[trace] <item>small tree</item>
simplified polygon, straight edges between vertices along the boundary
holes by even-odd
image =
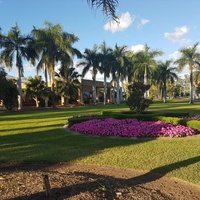
[[[29,78],[27,83],[26,84],[26,95],[30,98],[31,98],[35,101],[37,109],[39,106],[39,98],[43,98],[45,97],[47,93],[47,89],[48,89],[46,86],[45,82],[40,79],[42,78],[35,76],[37,77],[32,78],[32,77]]]
[[[143,83],[139,82],[134,82],[128,86],[128,91],[129,95],[127,99],[127,103],[131,111],[135,110],[138,113],[142,113],[145,109],[149,107],[149,106],[152,101],[153,100],[147,99],[144,96],[145,92],[149,90],[150,86],[151,85],[144,85]]]

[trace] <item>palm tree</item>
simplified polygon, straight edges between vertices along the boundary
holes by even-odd
[[[17,86],[19,94],[18,99],[18,110],[22,110],[22,93],[21,78],[23,75],[24,70],[23,67],[23,59],[30,60],[33,62],[37,55],[32,45],[33,43],[33,38],[29,36],[23,36],[17,24],[15,26],[11,28],[11,29],[6,36],[5,35],[1,41],[1,45],[3,49],[0,56],[1,62],[5,62],[4,63],[8,68],[12,68],[14,64],[17,68],[18,74]]]
[[[135,78],[139,79],[141,80],[142,78],[144,84],[146,85],[148,84],[148,80],[151,76],[154,70],[156,69],[157,63],[155,59],[156,56],[162,55],[162,52],[157,50],[151,50],[146,44],[144,50],[139,52],[134,55],[133,59],[133,63],[135,67],[135,71],[134,74]],[[147,91],[145,94],[146,98],[147,96]]]
[[[114,79],[116,79],[117,85],[117,104],[121,103],[120,102],[120,80],[123,80],[126,75],[126,65],[128,58],[127,60],[127,55],[128,51],[126,46],[119,47],[116,43],[114,50],[113,51],[114,61],[112,66],[111,71],[113,78]]]
[[[178,80],[178,77],[176,73],[174,72],[178,69],[175,67],[173,67],[171,66],[172,62],[171,60],[167,60],[166,62],[160,62],[158,63],[158,67],[156,72],[157,76],[157,85],[158,83],[160,87],[162,92],[163,102],[166,103],[166,99],[167,93],[166,94],[167,88],[167,83],[168,79],[171,83],[174,83],[175,80]]]
[[[59,24],[53,25],[49,22],[45,22],[45,27],[41,29],[38,29],[34,28],[32,32],[32,33],[36,39],[36,48],[38,52],[40,55],[40,59],[37,66],[37,70],[41,70],[42,69],[44,70],[46,83],[48,86],[48,74],[50,80],[52,93],[53,91],[54,93],[55,75],[55,67],[57,63],[65,57],[65,62],[67,62],[71,63],[72,58],[75,54],[79,56],[80,56],[80,52],[76,49],[72,47],[73,43],[75,43],[78,39],[78,37],[73,34],[70,34],[66,32],[64,32]],[[55,108],[55,101],[54,103],[53,102]]]
[[[185,48],[180,49],[181,57],[175,61],[175,64],[177,64],[179,69],[180,70],[181,70],[186,66],[190,67],[189,68],[190,74],[190,96],[189,103],[192,104],[193,102],[193,73],[194,69],[195,69],[200,66],[200,53],[197,52],[198,42],[191,47]]]
[[[103,13],[105,13],[108,17],[110,14],[113,18],[113,19],[117,20],[116,13],[115,15],[116,11],[116,7],[118,6],[118,0],[87,0],[88,3],[93,7],[98,7],[96,8],[102,7]]]
[[[100,47],[100,58],[101,66],[100,70],[104,75],[104,105],[106,104],[107,94],[107,85],[106,78],[110,76],[111,66],[113,61],[112,50],[111,48],[108,48],[105,42],[105,41],[100,45],[99,49]]]
[[[90,69],[92,74],[92,79],[93,83],[92,87],[93,101],[95,105],[96,103],[96,78],[97,72],[101,70],[100,61],[100,57],[98,51],[97,53],[98,48],[97,45],[94,45],[93,49],[85,49],[85,51],[83,57],[83,61],[77,64],[79,65],[76,66],[80,66],[84,67],[82,73],[83,78]]]
[[[69,99],[73,99],[73,100],[77,99],[78,94],[78,90],[80,86],[80,82],[78,79],[80,75],[79,75],[77,71],[75,71],[75,68],[71,67],[60,66],[62,67],[59,69],[59,73],[56,73],[56,90],[59,96],[60,94],[61,96],[61,105],[65,105],[65,103],[68,103]],[[67,98],[67,102],[66,100]]]

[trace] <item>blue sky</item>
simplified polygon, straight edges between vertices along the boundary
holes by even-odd
[[[0,27],[2,28],[2,32],[5,33],[17,22],[24,34],[29,34],[33,26],[42,27],[45,20],[47,20],[53,23],[60,23],[65,31],[76,34],[79,38],[79,40],[74,46],[83,52],[85,48],[90,48],[95,44],[99,44],[105,41],[109,46],[114,47],[115,44],[122,45],[126,45],[134,51],[142,48],[142,45],[147,44],[153,49],[157,49],[161,50],[165,53],[161,59],[175,58],[179,55],[177,52],[181,47],[188,46],[200,41],[200,14],[199,10],[200,6],[200,1],[198,0],[185,1],[181,0],[127,0],[119,0],[119,5],[117,9],[117,13],[121,23],[117,26],[111,23],[108,23],[111,19],[103,15],[101,10],[91,9],[86,0],[4,0],[0,0]],[[29,76],[34,74],[34,68],[30,67],[28,63],[25,63],[25,76]],[[8,73],[16,76],[16,71],[12,70]]]

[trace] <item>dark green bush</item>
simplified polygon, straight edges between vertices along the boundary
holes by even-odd
[[[186,124],[188,127],[198,130],[200,133],[200,121],[198,120],[189,120],[191,121],[187,121]]]
[[[144,85],[143,83],[139,82],[134,82],[128,86],[128,91],[129,95],[127,99],[127,104],[132,112],[134,110],[138,113],[142,113],[145,109],[149,107],[149,106],[152,101],[153,100],[147,99],[144,96],[145,92],[149,90],[150,86],[151,85]]]
[[[101,119],[105,117],[101,115],[82,115],[80,116],[73,116],[72,118],[68,118],[67,123],[68,127],[70,127],[74,124],[79,123],[90,120],[95,119]]]

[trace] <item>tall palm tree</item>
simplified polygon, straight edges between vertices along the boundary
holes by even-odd
[[[22,93],[21,78],[23,75],[24,70],[23,67],[23,59],[30,60],[33,62],[37,55],[34,48],[32,48],[33,40],[33,38],[29,36],[23,36],[17,24],[15,26],[11,28],[7,35],[2,38],[1,44],[3,49],[1,52],[0,58],[3,63],[9,68],[12,68],[14,64],[15,65],[17,69],[18,73],[17,88],[19,93],[18,100],[18,110],[22,110]]]
[[[124,79],[126,75],[126,71],[127,55],[128,51],[126,46],[122,46],[120,47],[116,44],[114,49],[113,51],[114,61],[111,70],[111,72],[114,80],[115,79],[117,83],[117,99],[116,101],[118,105],[120,102],[120,80],[122,80]]]
[[[55,65],[65,57],[65,62],[67,62],[71,63],[72,58],[75,54],[79,56],[80,56],[80,52],[76,49],[72,47],[73,43],[75,43],[78,39],[78,37],[73,34],[70,34],[66,32],[64,32],[59,24],[53,25],[49,22],[45,22],[45,27],[40,29],[38,29],[34,28],[32,32],[36,39],[36,48],[40,56],[39,63],[38,61],[37,69],[39,70],[43,69],[44,70],[46,83],[48,86],[48,75],[50,80],[51,85],[51,89],[54,93],[55,75]],[[54,103],[54,108],[55,106],[55,101]]]
[[[181,57],[175,61],[175,64],[177,64],[179,69],[180,70],[181,70],[186,66],[190,67],[189,68],[190,74],[190,96],[189,103],[192,104],[193,102],[193,73],[194,69],[198,68],[200,65],[200,53],[197,52],[198,42],[191,47],[184,48],[180,49]]]
[[[97,72],[101,70],[100,67],[100,57],[98,52],[98,48],[97,45],[94,45],[93,49],[85,49],[85,51],[83,57],[83,61],[77,64],[79,65],[76,66],[80,66],[84,67],[82,73],[83,78],[90,69],[92,74],[92,79],[93,83],[92,85],[92,89],[93,101],[95,105],[96,103],[96,78]]]
[[[135,68],[134,76],[138,78],[143,79],[143,82],[146,86],[148,83],[148,78],[149,80],[152,74],[153,70],[155,70],[157,63],[155,59],[156,56],[162,55],[162,52],[157,50],[151,50],[151,48],[146,45],[145,46],[144,50],[137,53],[135,55],[133,58],[133,61]],[[145,94],[146,98],[147,96],[147,91]]]
[[[107,92],[107,85],[106,78],[110,76],[111,66],[113,61],[112,50],[111,48],[108,48],[105,42],[105,41],[100,45],[99,49],[100,47],[100,60],[101,66],[100,70],[104,75],[104,105],[106,104]]]
[[[158,67],[156,72],[157,76],[157,85],[158,83],[160,87],[162,92],[163,102],[166,103],[167,89],[167,83],[168,79],[171,83],[174,83],[175,80],[178,80],[178,77],[175,71],[178,69],[176,67],[171,67],[172,62],[171,60],[167,60],[166,62],[160,62],[158,63]]]

